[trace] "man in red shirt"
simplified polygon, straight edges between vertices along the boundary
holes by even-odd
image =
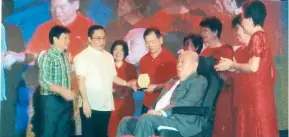
[[[10,52],[16,60],[14,61],[21,62],[27,61],[29,63],[34,60],[41,51],[48,50],[51,45],[47,37],[51,28],[56,25],[61,25],[67,27],[71,32],[70,42],[68,50],[68,54],[72,57],[76,56],[82,50],[87,47],[87,31],[90,26],[94,24],[94,22],[80,13],[78,11],[80,2],[77,0],[50,0],[50,8],[52,16],[52,19],[38,26],[25,51],[21,53],[16,54],[12,52]]]
[[[155,28],[147,28],[144,33],[144,38],[146,46],[149,52],[141,58],[140,63],[140,74],[148,74],[150,78],[150,84],[145,92],[145,95],[142,108],[142,114],[147,112],[149,107],[151,107],[158,97],[163,86],[168,80],[176,76],[176,59],[174,55],[163,46],[162,47],[163,42],[163,38],[159,30]]]

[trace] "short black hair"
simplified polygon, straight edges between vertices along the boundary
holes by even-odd
[[[117,45],[121,45],[123,47],[124,55],[124,59],[128,56],[129,52],[128,44],[123,40],[115,40],[112,45],[110,51],[111,54],[113,54],[113,52]]]
[[[232,28],[236,28],[237,25],[241,25],[241,14],[240,14],[236,16],[235,16],[232,21],[231,23],[232,27]]]
[[[248,2],[243,5],[243,13],[244,11],[243,15],[246,18],[252,18],[254,25],[258,25],[263,26],[264,24],[265,19],[267,15],[266,6],[260,1],[251,1],[253,2]]]
[[[50,44],[54,44],[54,40],[53,39],[54,37],[58,38],[62,35],[60,34],[70,34],[70,30],[65,27],[57,25],[53,27],[50,29],[49,36],[49,38]]]
[[[145,38],[145,37],[152,33],[154,33],[158,38],[162,37],[162,35],[159,29],[154,27],[149,27],[151,28],[147,28],[144,33],[143,36],[144,40]]]
[[[88,37],[92,38],[94,31],[98,30],[102,30],[105,31],[104,27],[100,25],[91,25],[93,26],[89,27],[88,32]]]
[[[217,30],[217,36],[220,38],[222,31],[222,24],[220,20],[216,17],[206,17],[208,18],[204,18],[200,23],[200,26],[203,27],[208,27],[211,31],[216,32]]]
[[[186,42],[190,40],[193,44],[195,49],[197,50],[195,51],[199,54],[200,54],[203,48],[203,40],[201,36],[196,34],[190,34],[186,36],[185,35],[183,42],[184,46]]]

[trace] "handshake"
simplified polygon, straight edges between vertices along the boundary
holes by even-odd
[[[7,70],[11,69],[12,65],[18,62],[18,63],[20,62],[24,62],[25,58],[25,52],[21,52],[19,53],[11,51],[9,51],[5,52],[4,54],[2,54],[1,58],[1,62],[3,65],[4,69],[9,69]]]
[[[4,68],[9,70],[10,68],[11,70],[12,65],[16,63],[21,63],[26,62],[30,64],[31,65],[33,65],[35,60],[39,56],[43,55],[47,53],[46,51],[41,51],[38,56],[38,54],[34,53],[19,52],[19,53],[11,51],[8,51],[3,54],[2,53],[1,59],[1,63],[2,63]]]
[[[4,69],[9,69],[7,70],[11,69],[11,66],[17,62],[20,62],[21,58],[21,54],[19,53],[14,52],[10,51],[5,52],[4,54],[2,54],[1,58],[1,62],[3,65]]]

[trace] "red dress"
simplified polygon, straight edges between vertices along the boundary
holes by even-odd
[[[116,110],[112,111],[109,123],[108,134],[109,137],[116,137],[116,133],[117,131],[118,125],[121,119],[126,116],[133,116],[135,111],[135,105],[133,97],[133,95],[129,90],[128,88],[122,86],[114,85],[113,86],[116,92],[120,93],[119,94],[114,96],[114,101],[115,109]],[[129,81],[137,78],[137,74],[135,66],[129,63],[125,62],[124,62],[122,66],[118,68],[117,66],[116,68],[117,72],[117,76],[127,81]]]
[[[233,86],[232,73],[230,72],[219,72],[219,75],[224,79],[225,83],[223,88],[218,98],[216,106],[214,125],[213,137],[232,137],[232,106],[233,90]],[[227,45],[223,45],[223,46],[216,48],[206,48],[201,54],[201,56],[211,56],[219,62],[219,61],[221,57],[226,58],[232,59],[233,55],[233,51],[231,46]]]
[[[248,63],[249,59],[255,56],[260,57],[260,61],[258,70],[254,73],[242,74],[240,77],[241,83],[240,87],[235,87],[240,89],[240,95],[237,111],[234,137],[279,137],[277,122],[275,105],[274,96],[274,83],[276,79],[276,72],[275,65],[273,59],[271,48],[268,43],[268,40],[266,36],[265,32],[259,31],[252,35],[248,47],[248,52],[244,52],[244,55],[241,57]]]
[[[240,82],[242,82],[242,78],[245,77],[246,79],[246,76],[244,76],[249,74],[247,73],[236,72],[234,76],[234,87],[233,108],[237,108],[240,104],[241,89],[243,84]],[[237,63],[241,63],[243,64],[248,63],[249,57],[249,47],[247,46],[240,46],[234,53],[234,58]]]

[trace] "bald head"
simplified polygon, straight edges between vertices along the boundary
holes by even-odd
[[[187,77],[196,72],[198,65],[199,58],[197,53],[190,51],[185,51],[181,53],[178,59],[178,63],[177,68],[178,76],[181,80],[185,80]]]
[[[188,62],[197,63],[199,58],[199,57],[197,53],[195,52],[189,51],[185,51],[179,56],[183,58],[185,58],[183,59],[190,61]]]

